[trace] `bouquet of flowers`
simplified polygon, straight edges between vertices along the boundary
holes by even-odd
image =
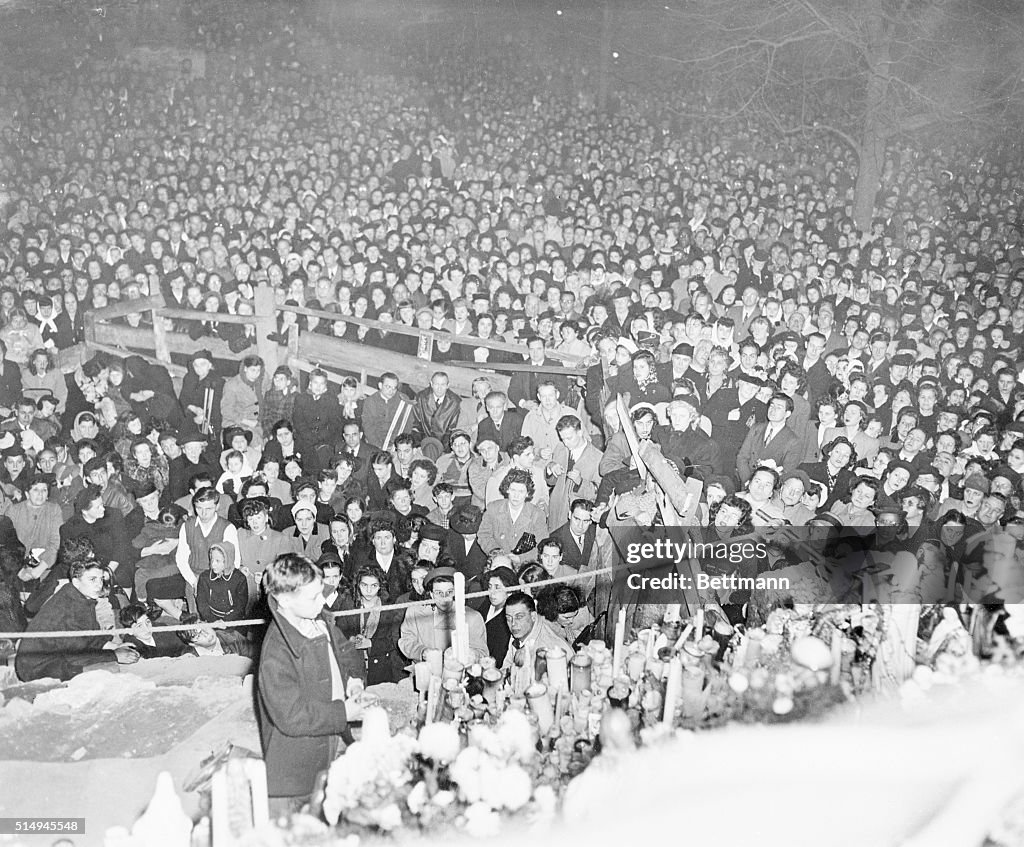
[[[331,766],[328,772],[323,809],[326,820],[334,826],[343,816],[348,821],[388,831],[402,825],[402,815],[398,801],[413,777],[412,762],[417,749],[417,740],[406,734],[391,735],[386,712],[377,706],[365,711],[361,738],[350,746]]]
[[[509,710],[492,726],[481,723],[470,726],[466,746],[455,724],[435,723],[424,726],[418,739],[418,757],[422,764],[421,779],[413,787],[407,798],[408,809],[425,824],[437,818],[440,810],[459,813],[454,822],[475,837],[497,833],[501,823],[500,813],[520,812],[533,800],[547,809],[554,809],[554,795],[548,790],[536,789],[531,771],[536,755],[537,733],[529,718],[521,711]]]

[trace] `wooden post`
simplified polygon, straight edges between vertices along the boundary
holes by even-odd
[[[291,362],[299,357],[299,329],[297,324],[294,324],[289,327],[287,348],[288,352],[288,361]]]
[[[168,345],[166,329],[163,324],[163,320],[159,309],[155,308],[151,311],[153,327],[155,357],[160,361],[164,363],[171,363],[171,357]]]
[[[268,336],[277,332],[276,303],[274,290],[265,282],[261,282],[254,291],[254,313],[257,319],[255,326],[257,353],[264,362],[266,371],[272,374],[280,364],[278,342],[269,339]]]

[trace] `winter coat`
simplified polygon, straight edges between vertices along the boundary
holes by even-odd
[[[257,681],[259,730],[266,769],[269,797],[306,797],[312,792],[318,773],[327,769],[337,754],[339,737],[347,743],[352,741],[344,700],[333,700],[330,662],[326,648],[329,642],[346,688],[350,677],[363,678],[363,657],[327,615],[322,614],[328,635],[314,639],[306,638],[282,615],[274,598],[269,598],[272,620],[262,645]]]
[[[103,649],[103,645],[110,641],[110,636],[82,636],[72,638],[50,639],[28,639],[21,641],[15,662],[17,677],[24,682],[51,676],[65,681],[75,676],[91,665],[116,662],[114,651]],[[28,632],[40,632],[70,630],[99,630],[96,614],[96,601],[86,598],[73,584],[69,583],[62,586],[42,607],[26,628]]]
[[[261,404],[261,400],[266,388],[266,375],[262,371],[255,387],[244,379],[244,365],[240,364],[238,375],[232,377],[225,382],[221,401],[221,414],[223,427],[240,426],[254,431],[259,427]],[[243,424],[243,421],[254,421],[257,425]]]
[[[181,389],[179,393],[179,400],[185,421],[194,419],[195,413],[189,410],[189,405],[202,409],[204,405],[205,393],[208,388],[212,393],[212,399],[210,423],[215,434],[211,441],[218,440],[221,427],[221,400],[224,387],[224,380],[213,371],[201,381],[191,369],[183,378]]]
[[[397,648],[404,612],[400,610],[379,612],[379,621],[374,634],[370,637],[371,647],[365,651],[357,651],[365,656],[368,685],[383,683],[398,683],[407,676],[405,671],[406,661]],[[335,618],[336,625],[350,638],[361,633],[365,615],[348,615]],[[348,611],[359,608],[351,597],[344,597],[335,609]]]

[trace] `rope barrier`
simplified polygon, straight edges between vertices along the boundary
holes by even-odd
[[[67,631],[29,632],[0,632],[0,639],[13,640],[52,638],[71,638],[101,636],[127,635],[132,633],[132,628],[116,628],[112,629]],[[185,625],[179,624],[174,625],[154,626],[152,632],[175,632],[190,631],[200,628],[211,628],[215,630],[238,628],[262,625],[270,622],[264,618],[234,621],[200,622]],[[614,568],[607,567],[556,578],[552,578],[528,584],[522,587],[532,589],[587,579],[612,572]],[[406,609],[433,604],[434,600],[426,599],[401,603],[381,605],[374,610],[379,612]],[[369,610],[362,608],[330,612],[331,616],[335,618],[364,614]],[[488,591],[478,591],[465,594],[466,599],[474,599],[488,596]]]

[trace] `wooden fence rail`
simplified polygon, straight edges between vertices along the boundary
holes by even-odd
[[[461,346],[480,347],[521,357],[526,353],[523,345],[431,330],[293,306],[277,307],[274,290],[264,283],[255,290],[255,315],[212,314],[167,306],[161,294],[123,301],[101,309],[87,312],[84,318],[86,342],[62,354],[61,366],[67,373],[87,359],[90,351],[102,351],[116,355],[138,355],[167,367],[172,376],[183,376],[184,368],[172,360],[172,356],[187,357],[199,349],[206,348],[218,359],[233,361],[256,352],[271,371],[283,363],[297,373],[317,364],[332,372],[336,380],[347,373],[357,377],[365,385],[368,379],[391,371],[412,388],[426,387],[432,374],[443,369],[449,376],[452,391],[464,397],[472,396],[472,382],[483,375],[489,379],[492,389],[507,391],[511,373],[526,372],[571,376],[583,375],[579,356],[548,350],[548,356],[565,362],[565,366],[535,365],[523,360],[506,363],[462,361],[439,362],[360,342],[292,329],[284,346],[277,341],[278,315],[283,311],[330,321],[342,320],[354,325],[418,339],[429,344],[442,340]],[[254,343],[244,350],[232,351],[224,340],[212,336],[193,339],[184,332],[167,331],[163,318],[193,322],[213,319],[223,324],[256,326]],[[131,314],[150,314],[147,325],[136,327],[114,322]]]

